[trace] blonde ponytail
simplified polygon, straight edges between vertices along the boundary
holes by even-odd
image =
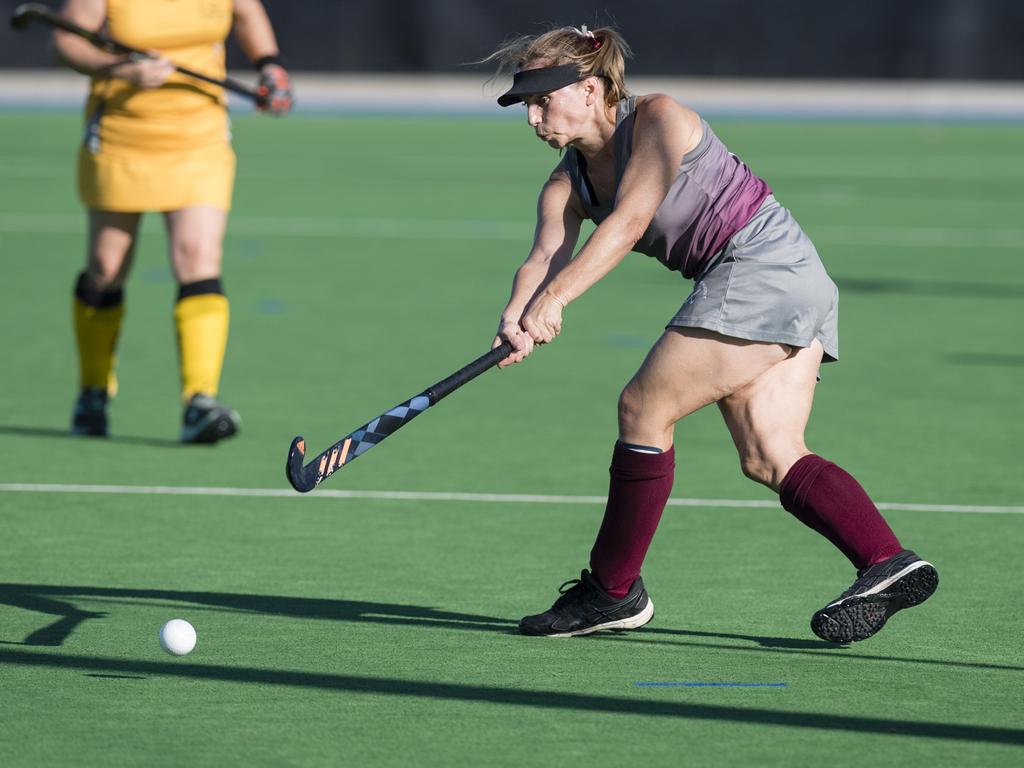
[[[572,64],[581,77],[596,76],[602,78],[605,86],[605,103],[613,105],[629,94],[624,82],[625,60],[633,55],[628,45],[620,34],[610,26],[592,30],[583,27],[560,27],[535,36],[522,36],[505,42],[482,62],[493,62],[497,64],[495,77],[511,74],[522,69]]]

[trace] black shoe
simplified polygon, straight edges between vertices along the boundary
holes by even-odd
[[[814,614],[811,620],[811,628],[816,635],[829,642],[846,643],[866,639],[880,630],[896,611],[922,603],[935,592],[938,584],[938,575],[935,567],[909,550],[903,550],[898,554],[881,562],[861,570],[852,586],[836,599]]]
[[[241,421],[237,412],[220,404],[212,397],[202,394],[196,394],[189,401],[184,412],[181,440],[182,443],[200,443],[211,444],[237,433],[241,425]]]
[[[580,579],[567,581],[560,588],[561,595],[549,610],[541,614],[524,617],[519,624],[520,633],[527,635],[557,637],[567,637],[588,634],[602,630],[624,630],[637,628],[647,623],[653,618],[654,608],[640,577],[636,578],[625,598],[614,598],[606,593],[587,570],[582,570]]]
[[[108,394],[106,390],[95,388],[83,388],[73,407],[71,429],[72,435],[107,437],[108,433],[108,423],[107,414]]]

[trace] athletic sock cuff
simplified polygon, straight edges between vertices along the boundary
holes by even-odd
[[[614,448],[610,471],[613,477],[628,480],[640,480],[661,478],[674,472],[675,465],[674,456],[674,445],[666,451],[658,454],[646,453],[630,450],[625,444],[617,441]]]
[[[74,296],[87,306],[94,308],[112,308],[122,304],[124,295],[123,288],[119,288],[112,290],[103,290],[94,286],[88,278],[86,272],[81,272],[78,276],[74,291]]]
[[[660,454],[664,452],[663,450],[654,446],[643,445],[631,443],[627,443],[620,440],[618,444],[632,451],[641,453],[654,454]]]
[[[225,295],[220,277],[216,278],[206,279],[180,285],[177,299],[179,302],[186,298],[201,295]]]
[[[780,486],[780,502],[785,510],[792,512],[803,504],[807,491],[821,472],[834,464],[815,454],[809,454],[800,458],[788,471]]]

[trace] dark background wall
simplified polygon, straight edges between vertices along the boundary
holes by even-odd
[[[275,25],[288,66],[297,70],[413,72],[453,72],[485,69],[465,64],[485,56],[508,36],[541,31],[549,24],[615,24],[634,48],[633,74],[691,76],[1003,79],[1024,79],[1024,0],[699,0],[603,2],[535,0],[263,0]],[[4,24],[0,37],[0,67],[50,67],[44,33],[39,29],[14,34]],[[237,68],[245,63],[236,48],[231,47],[229,63]],[[0,0],[0,7],[8,18],[17,0]]]

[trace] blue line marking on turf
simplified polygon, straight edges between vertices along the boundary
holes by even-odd
[[[256,307],[259,314],[270,315],[279,315],[288,313],[285,303],[273,298],[265,298],[259,300]]]
[[[634,685],[638,687],[716,687],[727,688],[744,687],[742,688],[753,687],[786,688],[789,684],[782,682],[635,682]]]

